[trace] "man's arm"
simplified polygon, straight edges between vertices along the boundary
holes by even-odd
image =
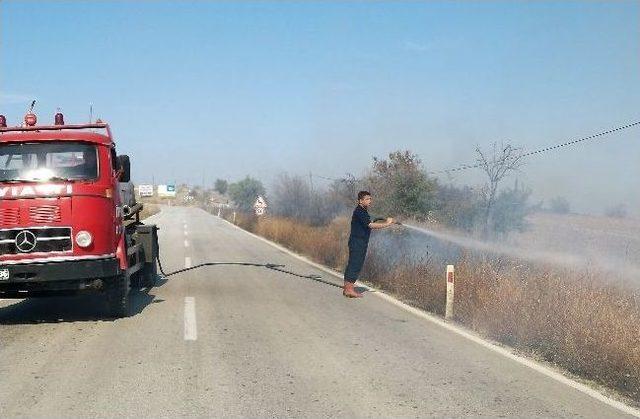
[[[387,228],[394,224],[395,222],[393,218],[388,218],[384,221],[380,221],[372,222],[368,224],[368,227],[372,229],[382,229]]]

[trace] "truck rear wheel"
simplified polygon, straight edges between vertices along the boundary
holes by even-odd
[[[112,278],[107,289],[107,305],[108,313],[111,317],[118,318],[122,318],[130,316],[131,312],[131,304],[129,296],[129,278],[125,273]]]
[[[152,262],[148,262],[144,264],[144,266],[140,272],[140,280],[141,278],[140,285],[144,288],[150,288],[156,286],[157,280],[157,264],[155,260]]]

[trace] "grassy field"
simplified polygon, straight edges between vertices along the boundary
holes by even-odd
[[[550,362],[576,375],[616,390],[635,401],[640,403],[640,292],[602,279],[605,274],[594,269],[579,270],[539,264],[508,257],[489,258],[485,255],[461,252],[456,261],[456,295],[455,320],[487,337],[511,346],[533,357]],[[444,262],[435,255],[417,258],[403,250],[390,252],[403,238],[393,237],[393,232],[375,233],[378,238],[372,241],[362,279],[417,307],[443,315],[445,301]],[[273,217],[257,220],[252,216],[237,214],[238,225],[325,265],[343,271],[347,258],[348,219],[337,219],[327,227],[312,227],[293,220]]]

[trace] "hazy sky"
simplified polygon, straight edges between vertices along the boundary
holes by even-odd
[[[30,99],[37,98],[40,121],[51,119],[57,107],[61,107],[69,123],[87,121],[89,104],[93,102],[96,115],[110,122],[121,152],[131,154],[135,181],[201,182],[203,172],[208,185],[217,177],[235,180],[248,174],[268,181],[280,172],[337,176],[350,172],[360,175],[373,158],[397,149],[408,149],[420,155],[429,171],[473,161],[474,146],[504,140],[529,149],[584,136],[640,119],[640,1],[580,2],[309,3],[125,2],[1,2],[0,110],[12,124],[22,117]],[[533,188],[538,199],[564,194],[581,211],[623,202],[633,211],[640,209],[640,127],[601,140],[531,159],[518,178]],[[479,182],[478,171],[456,177],[456,182]]]

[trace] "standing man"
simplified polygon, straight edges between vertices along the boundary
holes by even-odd
[[[367,191],[360,191],[358,194],[358,204],[353,213],[351,223],[351,230],[348,244],[349,252],[348,263],[345,270],[344,279],[343,296],[351,298],[361,298],[362,294],[354,290],[354,284],[358,277],[364,263],[368,245],[371,229],[381,229],[386,228],[394,224],[393,218],[387,218],[386,221],[372,222],[368,213],[372,200],[371,194]]]

